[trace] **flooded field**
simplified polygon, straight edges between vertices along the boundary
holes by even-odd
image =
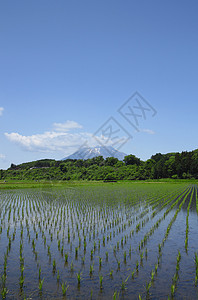
[[[80,186],[61,188],[31,189],[11,190],[0,190],[0,272],[1,280],[0,285],[1,297],[8,299],[131,299],[192,299],[198,299],[198,186],[178,183],[105,183],[100,185]]]

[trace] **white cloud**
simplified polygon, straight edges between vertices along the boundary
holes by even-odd
[[[41,134],[36,134],[28,136],[22,135],[16,132],[9,133],[5,133],[5,135],[9,141],[13,142],[13,143],[17,144],[27,151],[42,152],[52,152],[59,151],[63,152],[67,151],[71,152],[74,148],[74,150],[82,144],[89,138],[90,138],[91,134],[82,132],[83,133],[74,133],[68,132],[74,129],[79,129],[83,127],[75,121],[67,121],[64,123],[54,123],[53,126],[54,129],[51,131],[47,131]]]
[[[149,129],[140,129],[141,132],[144,132],[150,134],[155,134],[155,132],[153,130]]]
[[[0,107],[0,116],[2,116],[4,109],[3,107]]]
[[[87,133],[78,133],[58,132],[53,131],[51,132],[45,132],[42,134],[37,134],[29,136],[24,136],[20,134],[15,132],[11,133],[5,133],[5,135],[10,141],[15,143],[19,145],[25,150],[29,151],[44,152],[53,152],[58,151],[65,152],[67,149],[69,152],[73,149],[80,147],[86,140],[90,138],[91,134]]]
[[[27,151],[48,153],[51,152],[60,152],[65,155],[69,155],[71,154],[80,148],[85,144],[90,147],[93,147],[97,145],[101,142],[101,144],[105,144],[107,146],[114,145],[115,141],[101,135],[99,136],[95,136],[91,133],[87,132],[83,132],[82,130],[78,130],[78,132],[72,130],[76,129],[80,129],[83,127],[76,122],[72,121],[68,121],[64,123],[54,123],[53,126],[54,129],[51,131],[47,131],[43,133],[26,136],[16,132],[8,133],[3,133],[9,141],[19,145],[22,149]]]
[[[71,130],[72,129],[81,129],[82,127],[83,126],[74,121],[68,121],[70,120],[66,121],[65,123],[55,123],[53,124],[54,128],[55,131],[59,131],[63,132],[67,131],[66,132]]]
[[[4,160],[5,159],[5,155],[0,153],[0,159]]]

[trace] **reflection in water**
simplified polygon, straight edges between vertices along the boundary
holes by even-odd
[[[198,217],[196,208],[197,194],[197,185],[191,186],[184,184],[127,184],[111,184],[63,188],[58,189],[52,188],[48,189],[8,190],[0,191],[0,269],[2,280],[0,287],[2,293],[7,292],[7,299],[16,299],[28,297],[35,299],[62,299],[64,291],[68,299],[89,299],[92,295],[93,299],[112,299],[118,292],[121,299],[137,299],[140,295],[144,298],[148,296],[152,299],[163,299],[171,295],[171,287],[177,264],[178,249],[182,255],[178,268],[178,276],[175,287],[174,298],[179,299],[189,298],[189,290],[192,299],[197,299],[197,288],[194,283],[195,277],[195,264],[194,259],[198,246]],[[187,249],[185,247],[185,241],[188,236]],[[186,231],[188,219],[188,235]],[[25,283],[20,284],[23,278]],[[187,214],[189,206],[189,217]]]

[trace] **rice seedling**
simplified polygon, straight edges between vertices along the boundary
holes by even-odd
[[[6,287],[3,287],[1,292],[2,298],[3,299],[5,299],[7,294],[8,294],[8,291]]]
[[[57,280],[59,283],[60,277],[59,270],[57,270]]]
[[[93,259],[93,250],[92,248],[90,256],[92,261]]]
[[[119,298],[119,294],[116,290],[113,295],[113,300],[118,300]]]
[[[106,250],[106,261],[108,261],[108,252]]]
[[[119,240],[117,243],[117,250],[119,250]]]
[[[86,241],[84,241],[84,252],[86,252],[86,249],[87,245]]]
[[[109,274],[112,279],[113,276],[113,270],[111,269]]]
[[[82,277],[81,279],[81,277],[82,271],[80,274],[80,272],[76,274],[78,282],[78,285],[80,285]]]
[[[56,262],[54,258],[53,260],[53,272],[57,271],[56,270]]]
[[[195,260],[196,270],[198,267],[198,256],[196,252],[195,253],[195,257],[194,262]]]
[[[189,214],[191,203],[193,198],[194,190],[193,190],[191,194],[190,200],[187,208],[186,224],[186,234],[185,245],[185,249],[187,253],[188,247],[188,241],[189,225]]]
[[[24,288],[23,287],[24,281],[24,277],[25,276],[21,275],[19,281],[20,289]]]
[[[99,264],[100,268],[102,264],[102,259],[103,258],[99,257]]]
[[[146,293],[148,297],[149,293],[151,286],[151,282],[147,283],[146,284]]]
[[[136,264],[136,272],[138,272],[139,268],[139,261],[137,259]]]
[[[41,292],[43,285],[44,281],[44,277],[42,280],[39,280],[39,289]]]
[[[22,264],[21,269],[21,277],[23,277],[24,267]]]
[[[61,289],[62,287],[62,292],[63,296],[65,296],[67,291],[69,287],[70,286],[65,283],[67,282],[63,283],[62,282]]]
[[[131,276],[133,280],[135,276],[135,271],[134,270],[131,272]]]
[[[35,242],[33,238],[32,243],[32,247],[34,251],[35,249]]]
[[[161,256],[161,252],[162,248],[161,250],[162,247],[160,243],[158,246],[159,253]]]
[[[78,254],[78,247],[75,247],[75,257],[77,260]]]
[[[121,289],[122,291],[126,290],[126,284],[128,280],[129,276],[124,280],[122,280],[121,287]]]
[[[177,262],[178,263],[179,263],[181,259],[181,255],[180,251],[178,251]]]
[[[140,263],[142,267],[143,263],[144,252],[143,250],[140,254]]]
[[[155,274],[157,274],[158,267],[158,263],[156,264],[155,265]]]
[[[198,197],[197,193],[198,193],[196,186],[195,189],[195,195],[196,207],[197,215],[198,213]]]
[[[175,291],[175,284],[172,284],[171,287],[171,295],[173,298]]]
[[[103,277],[102,275],[99,275],[100,289],[102,289]]]
[[[195,253],[195,257],[194,262],[195,260],[195,273],[196,271],[195,278],[195,285],[197,285],[198,281],[198,257],[197,253]]]
[[[90,273],[89,271],[90,275],[90,277],[93,273],[94,269],[94,265],[92,265],[94,264],[90,265]]]
[[[73,272],[74,268],[73,262],[72,260],[70,267],[71,272]]]
[[[60,245],[61,241],[59,239],[58,244],[58,249],[60,252]]]
[[[155,281],[154,280],[155,272],[153,269],[151,272],[151,282]]]
[[[65,253],[65,263],[68,263],[68,253]]]

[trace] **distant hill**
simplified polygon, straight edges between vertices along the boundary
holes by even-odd
[[[114,157],[118,159],[119,160],[123,160],[124,158],[127,154],[126,154],[115,149],[111,146],[106,147],[102,146],[98,146],[94,147],[83,147],[81,148],[77,151],[63,159],[61,160],[74,159],[82,159],[84,160],[93,158],[99,156],[103,156],[104,160],[105,159],[108,157]]]

